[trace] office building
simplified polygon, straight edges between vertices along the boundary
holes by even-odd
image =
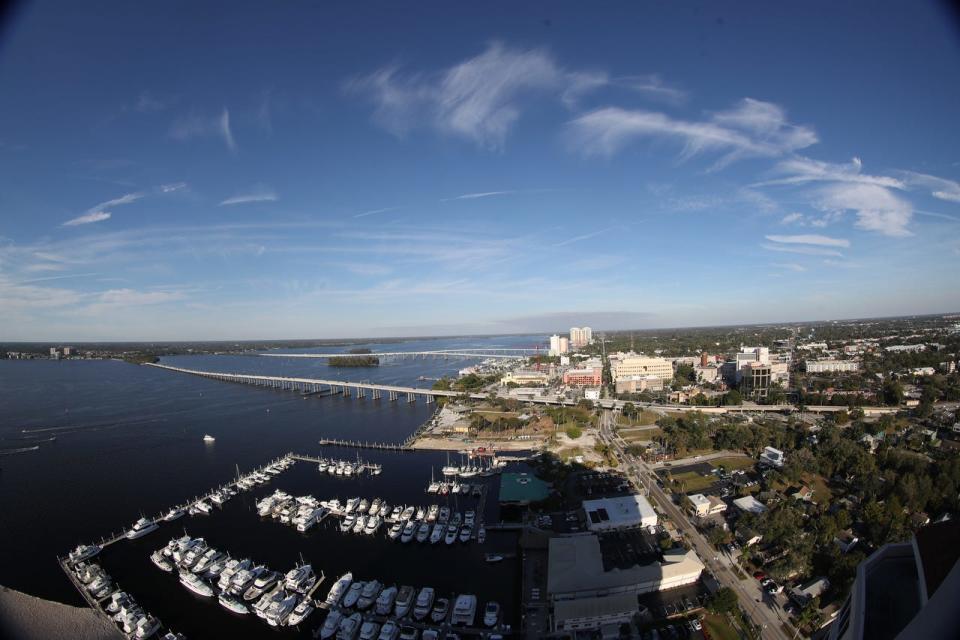
[[[655,376],[663,380],[669,380],[673,378],[673,366],[671,361],[661,357],[647,357],[632,353],[610,355],[611,374],[614,382],[629,376],[640,376],[644,377]]]
[[[655,526],[657,522],[657,514],[645,497],[638,494],[632,494],[627,496],[590,500],[584,501],[582,505],[587,517],[587,528],[593,531],[599,531],[621,529],[642,526]]]
[[[805,360],[804,365],[806,372],[813,373],[855,372],[859,370],[859,362],[854,360]]]
[[[598,368],[580,368],[566,371],[563,375],[563,383],[567,385],[579,387],[596,387],[602,385],[602,369]]]
[[[650,376],[627,376],[617,379],[615,385],[616,394],[630,394],[639,393],[645,391],[662,391],[664,387],[664,380],[657,376],[652,375]]]

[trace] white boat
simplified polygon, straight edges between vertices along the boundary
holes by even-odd
[[[318,631],[316,636],[322,640],[328,640],[332,638],[336,635],[343,617],[343,616],[339,611],[331,610],[327,615],[324,623]]]
[[[424,507],[420,506],[421,507],[417,507],[415,514],[414,519],[419,520],[424,520],[427,513],[427,511]]]
[[[163,555],[161,551],[157,550],[152,553],[150,557],[155,566],[166,572],[172,572],[174,568],[173,564]]]
[[[359,516],[353,528],[353,533],[361,533],[364,529],[366,525],[367,520],[375,518],[375,516]]]
[[[363,623],[360,630],[359,640],[375,640],[379,634],[380,627],[379,623],[369,620]]]
[[[392,610],[399,591],[394,585],[383,590],[377,598],[375,604],[375,613],[378,615],[388,615]]]
[[[163,519],[168,522],[176,520],[185,515],[186,511],[183,509],[178,507],[174,507],[169,510]]]
[[[341,621],[338,629],[337,636],[337,640],[354,640],[357,636],[363,621],[361,614],[355,613]]]
[[[413,521],[408,521],[403,527],[401,538],[401,542],[406,543],[410,542],[414,537],[416,533],[417,529],[417,523]]]
[[[439,491],[440,487],[440,483],[436,482],[437,481],[433,481],[428,485],[427,492],[435,495]]]
[[[431,526],[426,522],[422,522],[419,526],[416,535],[416,542],[421,543],[426,542],[430,535],[431,530]]]
[[[357,602],[358,609],[364,610],[370,608],[376,600],[380,593],[383,586],[382,583],[377,580],[373,580],[368,582],[364,585]]]
[[[145,518],[141,518],[136,521],[130,530],[126,534],[126,538],[131,540],[139,538],[148,534],[157,529],[159,525]]]
[[[281,576],[278,572],[269,570],[263,572],[254,580],[253,584],[249,586],[243,594],[244,601],[253,601],[257,599],[274,586]]]
[[[403,523],[400,521],[395,521],[391,527],[388,531],[387,535],[390,540],[395,540],[401,537],[404,527]]]
[[[450,602],[448,598],[438,598],[430,614],[432,622],[441,623],[445,622],[449,612]]]
[[[318,465],[318,470],[321,474],[327,471],[329,464],[326,460],[320,460],[319,464]]]
[[[393,620],[387,620],[381,627],[377,640],[397,640],[400,632],[399,624]]]
[[[314,609],[309,598],[304,598],[296,606],[290,614],[286,624],[290,626],[296,626],[305,620],[314,610]]]
[[[345,508],[345,514],[352,514],[357,508],[361,501],[359,497],[355,497],[347,500]]]
[[[424,619],[431,611],[434,603],[435,593],[433,587],[423,587],[418,594],[415,603],[413,614],[415,619],[420,620]]]
[[[296,567],[288,572],[285,577],[284,582],[285,587],[294,591],[301,592],[306,592],[316,582],[316,576],[311,565],[306,563]]]
[[[278,603],[288,596],[283,589],[281,584],[277,584],[272,591],[264,595],[253,606],[253,611],[258,618],[266,619],[268,611]]]
[[[481,544],[485,543],[486,534],[486,530],[482,524],[481,525],[478,530],[477,537],[477,542]]]
[[[200,577],[188,572],[180,572],[180,582],[190,590],[198,595],[205,597],[212,597],[214,593],[211,587],[204,582]]]
[[[370,507],[370,504],[368,500],[364,498],[365,499],[361,499],[356,508],[357,513],[363,514],[367,512]]]
[[[348,608],[352,607],[356,604],[365,585],[365,582],[353,582],[347,591],[343,599],[343,606]]]
[[[350,513],[344,517],[340,524],[340,530],[343,532],[349,532],[355,526],[358,517],[354,513]]]
[[[252,564],[251,560],[247,559],[240,560],[238,559],[230,559],[226,564],[219,577],[217,585],[220,590],[226,590],[229,586],[234,576],[241,571],[249,568]]]
[[[372,535],[379,529],[383,522],[382,518],[379,516],[368,516],[366,523],[363,530],[366,535]]]
[[[220,605],[232,612],[241,615],[245,615],[249,614],[249,609],[237,598],[226,593],[221,593],[218,598]]]
[[[462,594],[457,596],[453,609],[453,613],[451,619],[451,625],[473,626],[476,614],[477,600],[476,595],[466,594]]]
[[[281,626],[285,625],[289,617],[298,604],[300,599],[299,594],[290,594],[274,602],[267,610],[264,617],[270,626]]]
[[[483,624],[488,627],[495,627],[499,621],[500,613],[500,606],[497,602],[491,601],[486,604],[485,610],[484,608]]]
[[[333,606],[337,605],[349,588],[353,579],[352,573],[348,572],[339,578],[333,585],[328,593],[325,603],[329,606]]]
[[[439,513],[439,506],[435,504],[429,505],[426,515],[426,521],[431,523],[436,521],[438,517]]]
[[[368,515],[377,515],[379,512],[382,505],[382,500],[379,498],[375,498],[369,507]]]
[[[416,590],[411,586],[405,585],[400,587],[395,602],[395,608],[394,613],[397,618],[403,618],[411,611],[416,595]]]
[[[486,553],[485,558],[486,562],[490,563],[494,563],[502,561],[505,557],[503,555],[495,553]]]
[[[97,545],[79,545],[74,551],[70,552],[69,557],[70,562],[74,564],[88,559],[96,555],[101,551],[101,547]]]
[[[215,438],[211,435],[207,434],[203,436],[203,441],[209,443],[215,442]]]
[[[459,538],[460,542],[464,543],[469,541],[472,535],[472,528],[468,525],[464,525],[460,531]]]
[[[445,526],[441,523],[437,523],[432,526],[431,534],[429,540],[430,544],[436,544],[444,539],[445,530]]]
[[[444,540],[445,544],[450,545],[454,543],[457,539],[459,529],[458,525],[453,524],[451,523],[447,528]]]
[[[224,555],[223,553],[215,549],[209,548],[200,558],[193,567],[192,572],[200,574],[205,573],[210,566],[221,559]]]
[[[159,620],[153,616],[142,616],[137,622],[135,628],[134,637],[139,640],[143,640],[152,636],[159,631],[161,625]]]
[[[240,571],[235,575],[231,581],[228,592],[240,596],[248,590],[253,584],[257,577],[266,571],[266,567],[261,564],[253,568]]]
[[[113,614],[117,613],[120,609],[132,603],[132,599],[130,595],[125,592],[118,591],[111,594],[109,602],[104,607],[107,612]]]

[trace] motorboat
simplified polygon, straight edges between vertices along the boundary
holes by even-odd
[[[424,507],[421,506],[416,508],[414,519],[419,520],[424,520],[426,515],[427,511]]]
[[[371,607],[379,595],[383,586],[382,583],[377,580],[372,580],[364,585],[357,603],[358,609],[365,610]]]
[[[331,610],[327,615],[324,622],[320,629],[314,635],[322,640],[328,640],[334,637],[337,633],[340,624],[344,616],[339,611]]]
[[[268,612],[280,602],[286,598],[288,594],[283,589],[282,584],[276,584],[274,588],[268,593],[263,595],[252,607],[254,613],[258,618],[266,619]]]
[[[482,524],[481,525],[478,530],[477,535],[477,542],[481,544],[485,543],[486,535],[486,530]]]
[[[130,530],[125,534],[127,539],[136,539],[144,536],[156,530],[159,526],[154,522],[145,518],[140,518],[135,522]]]
[[[462,594],[457,596],[453,609],[453,613],[451,619],[451,624],[456,625],[473,626],[476,613],[477,599],[476,595],[466,594]]]
[[[85,584],[89,584],[98,578],[105,575],[105,571],[98,564],[94,563],[87,564],[81,563],[76,566],[76,574],[81,583]]]
[[[425,522],[421,522],[417,530],[416,537],[417,542],[420,543],[426,542],[429,537],[431,532],[431,525]]]
[[[178,507],[174,507],[169,510],[163,517],[164,521],[168,522],[176,520],[184,516],[187,512],[182,508]]]
[[[268,570],[263,565],[259,565],[250,569],[240,571],[232,578],[228,591],[233,594],[238,596],[244,594],[253,584],[257,577]]]
[[[438,515],[436,519],[438,522],[447,523],[450,517],[450,508],[444,506],[439,509]]]
[[[501,554],[493,553],[486,553],[485,558],[486,562],[490,563],[494,563],[502,561],[505,557]]]
[[[456,524],[449,524],[447,528],[444,540],[445,544],[449,545],[454,543],[457,540],[459,528]]]
[[[196,594],[205,597],[212,597],[214,594],[213,589],[208,585],[198,576],[189,572],[180,572],[180,582],[190,590]]]
[[[355,513],[350,513],[345,516],[343,520],[340,524],[340,530],[343,532],[349,532],[355,525],[357,521],[358,517]]]
[[[226,593],[222,593],[218,596],[218,600],[221,606],[234,613],[241,615],[245,615],[249,614],[249,609],[236,597]]]
[[[468,525],[464,525],[460,531],[459,538],[460,542],[464,543],[469,542],[472,535],[472,528]]]
[[[212,564],[221,559],[224,555],[223,553],[215,549],[209,548],[195,564],[191,570],[195,573],[204,573]]]
[[[278,572],[268,570],[259,575],[243,594],[244,601],[253,601],[257,599],[264,593],[271,589],[281,576]]]
[[[403,527],[401,542],[406,543],[410,542],[414,537],[416,533],[417,529],[417,523],[413,521],[408,521]]]
[[[440,482],[433,481],[428,485],[427,492],[433,494],[439,493],[440,486]]]
[[[464,515],[464,524],[471,526],[475,525],[476,513],[472,510],[467,510]]]
[[[402,585],[399,590],[395,602],[395,608],[394,613],[397,618],[403,618],[410,612],[416,595],[416,591],[412,586],[406,585]]]
[[[399,520],[394,523],[388,531],[387,535],[390,540],[395,540],[401,537],[404,527],[403,523]]]
[[[306,592],[316,581],[316,576],[310,564],[305,563],[287,572],[285,577],[284,584],[288,589],[299,592]]]
[[[444,539],[445,531],[445,524],[437,523],[432,526],[432,530],[430,535],[429,542],[432,544],[436,544]]]
[[[354,534],[355,533],[360,533],[365,529],[366,523],[368,519],[372,519],[376,516],[359,516],[352,530]]]
[[[232,580],[238,572],[252,567],[252,561],[248,559],[239,560],[235,559],[231,559],[227,563],[220,575],[217,585],[220,590],[227,590]]]
[[[318,472],[323,473],[327,471],[329,465],[328,461],[327,461],[323,459],[318,463]]]
[[[375,498],[369,507],[368,515],[377,515],[381,508],[382,504],[382,500],[379,498]]]
[[[459,488],[459,491],[460,495],[468,495],[470,492],[470,485],[467,483],[462,483]]]
[[[146,615],[139,618],[136,623],[133,636],[139,640],[143,640],[152,636],[159,631],[161,624],[159,620],[153,616]]]
[[[415,619],[420,620],[424,619],[431,611],[434,603],[435,595],[435,590],[431,587],[422,587],[416,598],[413,613]]]
[[[491,601],[485,605],[483,620],[483,624],[488,627],[495,627],[499,621],[500,613],[500,606],[497,602]]]
[[[206,443],[211,443],[215,442],[215,437],[211,435],[207,434],[203,436],[203,441]]]
[[[450,603],[448,598],[438,598],[430,614],[432,622],[441,623],[445,621],[449,612]]]
[[[359,504],[357,505],[356,510],[358,513],[363,514],[367,512],[370,507],[370,503],[366,498],[360,500]]]
[[[133,599],[127,592],[118,591],[111,594],[109,602],[104,607],[107,612],[112,614],[118,612],[121,608],[133,603]]]
[[[375,613],[379,615],[387,615],[392,611],[396,599],[398,595],[398,589],[394,585],[383,590],[377,598],[375,604]]]
[[[345,514],[352,514],[357,508],[361,500],[357,497],[351,498],[347,500],[345,508]]]
[[[387,620],[381,627],[377,640],[396,640],[400,632],[399,624],[392,620]]]
[[[352,573],[348,572],[341,576],[333,585],[328,593],[325,602],[328,606],[333,606],[337,605],[349,588],[353,579]]]
[[[402,507],[399,506],[395,507],[392,515],[399,520],[404,522],[409,520],[413,517],[416,512],[416,508],[412,506]]]
[[[157,550],[152,553],[150,557],[151,561],[160,569],[168,573],[174,571],[174,565],[165,557],[161,551]]]
[[[299,603],[301,596],[298,594],[290,594],[271,604],[264,616],[270,626],[282,626],[286,624],[289,617]]]
[[[353,582],[347,591],[343,599],[343,606],[349,608],[357,604],[357,602],[365,585],[365,582]]]
[[[376,640],[379,634],[380,626],[377,622],[370,620],[363,622],[360,631],[359,640]]]
[[[337,640],[355,640],[363,623],[363,619],[360,613],[355,613],[350,616],[341,620],[337,634]]]
[[[296,606],[290,614],[286,622],[290,626],[296,626],[305,620],[314,610],[314,609],[309,598],[304,597]]]
[[[382,518],[379,516],[368,516],[366,523],[364,527],[364,533],[367,535],[372,535],[379,529],[383,522]]]
[[[435,504],[429,505],[426,515],[426,521],[431,523],[436,521],[438,517],[439,513],[439,506]]]
[[[203,577],[211,579],[219,578],[227,563],[230,559],[229,556],[224,555],[211,563],[203,574]]]
[[[79,545],[76,549],[69,554],[69,561],[74,564],[88,559],[96,555],[101,551],[101,547],[97,545]]]

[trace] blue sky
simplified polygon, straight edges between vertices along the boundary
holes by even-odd
[[[29,2],[5,28],[0,52],[0,339],[165,339],[329,337],[547,331],[582,324],[611,329],[842,318],[960,310],[960,108],[960,30],[936,3],[612,3],[588,12],[581,3],[414,3],[406,9],[395,3],[99,3],[97,12],[73,3]]]

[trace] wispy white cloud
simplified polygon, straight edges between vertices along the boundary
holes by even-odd
[[[786,215],[781,219],[781,224],[787,224],[785,225],[796,224],[804,225],[805,217],[802,213],[797,212],[793,212]]]
[[[806,272],[807,268],[801,264],[795,263],[772,263],[771,266],[782,269],[795,272]]]
[[[440,201],[470,200],[497,196],[517,194],[517,190],[505,190],[503,191],[495,191],[471,193],[464,194],[450,198],[443,199]]]
[[[158,187],[158,191],[164,194],[171,193],[183,190],[187,188],[187,182],[176,182],[178,183],[173,183],[161,185]]]
[[[170,128],[169,135],[176,140],[184,141],[199,137],[208,137],[213,136],[221,138],[224,143],[230,151],[237,151],[237,145],[231,127],[229,110],[225,108],[218,116],[204,116],[192,113],[175,121]]]
[[[259,187],[252,191],[235,195],[220,202],[218,206],[225,206],[261,202],[273,202],[278,200],[278,196],[273,190],[263,187]]]
[[[768,235],[764,237],[769,241],[784,244],[800,244],[821,246],[849,248],[850,244],[849,240],[845,239],[813,234],[803,234],[799,235]]]
[[[812,127],[791,124],[787,120],[785,111],[778,105],[749,98],[745,98],[730,110],[716,113],[701,121],[678,120],[664,113],[641,110],[629,110],[616,107],[606,107],[581,115],[568,123],[571,143],[575,148],[589,155],[613,155],[638,138],[663,138],[679,140],[682,144],[681,159],[688,159],[699,154],[714,152],[722,154],[713,168],[719,168],[739,159],[750,157],[777,157],[809,146],[819,141]]]
[[[960,203],[960,182],[926,174],[909,171],[903,171],[904,179],[909,185],[932,189],[931,195],[938,199],[951,202]]]
[[[96,212],[87,213],[71,219],[63,223],[63,226],[76,226],[94,223],[104,221],[110,219],[112,214],[110,212],[100,211],[94,211]]]
[[[658,74],[649,74],[612,78],[611,85],[626,88],[653,99],[675,104],[685,101],[688,93],[680,89],[666,84]]]
[[[136,305],[157,304],[169,302],[183,299],[184,295],[182,291],[140,291],[127,288],[121,289],[113,289],[102,292],[97,296],[98,302],[102,304],[119,305]]]
[[[602,235],[614,229],[611,226],[610,228],[602,229],[589,233],[576,236],[555,243],[550,246],[559,247],[586,240]]]
[[[139,94],[135,108],[137,112],[146,113],[162,111],[166,109],[168,105],[146,90]]]
[[[511,48],[495,41],[480,54],[436,74],[403,74],[397,66],[386,67],[367,76],[351,80],[346,86],[349,92],[367,96],[375,105],[375,121],[395,135],[402,136],[418,126],[429,126],[440,132],[468,139],[485,148],[501,150],[509,132],[522,114],[521,100],[525,95],[536,93],[552,93],[571,106],[584,94],[608,83],[608,79],[603,72],[569,71],[559,66],[548,52],[541,49],[523,50]]]
[[[761,248],[771,251],[804,255],[842,257],[843,255],[839,250],[816,246],[798,245],[768,244],[760,244]]]
[[[863,162],[855,156],[848,164],[830,163],[799,156],[778,162],[773,171],[774,175],[782,176],[758,183],[753,186],[792,185],[814,182],[839,182],[869,184],[898,189],[902,189],[906,187],[903,181],[887,176],[871,175],[862,173]]]
[[[382,213],[384,213],[400,209],[400,207],[387,207],[371,210],[365,211],[351,216],[354,218],[361,218]]]
[[[856,227],[894,237],[901,237],[913,235],[907,227],[913,217],[912,205],[904,199],[896,195],[888,188],[874,184],[854,183],[839,183],[821,188],[814,204],[819,209],[828,213],[852,211],[856,214]]]

